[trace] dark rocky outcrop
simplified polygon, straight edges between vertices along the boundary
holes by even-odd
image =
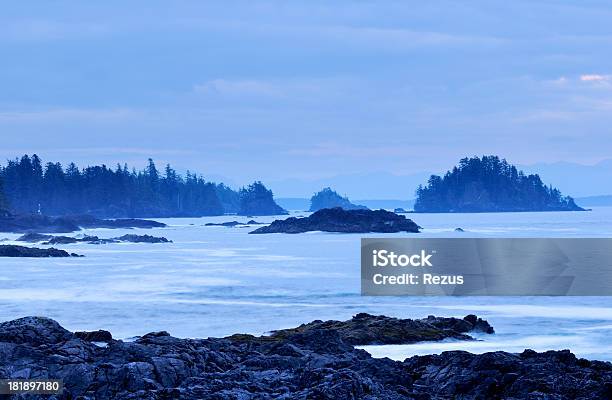
[[[150,220],[132,219],[118,219],[114,220],[100,219],[90,216],[79,216],[61,217],[55,218],[42,215],[33,214],[29,215],[16,215],[0,216],[0,232],[25,233],[35,232],[56,233],[68,233],[78,231],[82,228],[152,228],[165,227],[166,225],[162,223]]]
[[[107,228],[111,229],[126,228],[139,228],[143,229],[160,228],[166,227],[166,224],[151,220],[129,218],[123,219],[100,219],[88,215],[64,217],[63,218],[67,219],[82,228]]]
[[[292,329],[281,330],[273,332],[272,337],[285,337],[300,333],[305,333],[326,330],[337,332],[342,340],[350,345],[395,344],[406,344],[424,341],[436,341],[449,338],[465,340],[472,340],[466,333],[476,331],[491,334],[495,332],[488,322],[473,315],[469,315],[462,319],[437,317],[431,316],[421,320],[401,319],[384,316],[376,316],[365,313],[359,313],[350,320],[344,321],[314,321]]]
[[[172,243],[172,241],[164,237],[157,237],[149,235],[143,235],[127,234],[120,237],[105,239],[94,236],[73,237],[48,235],[32,233],[28,233],[15,240],[32,243],[42,242],[45,245],[70,244],[79,243],[96,244],[119,243],[125,242],[136,243]]]
[[[164,237],[157,237],[149,235],[143,235],[127,234],[120,237],[114,239],[121,242],[140,243],[171,243],[171,241]]]
[[[254,225],[263,225],[263,223],[258,222],[254,220],[250,220],[246,222],[241,222],[237,221],[233,220],[235,221],[231,221],[219,223],[206,223],[205,226],[212,226],[233,227],[238,227]]]
[[[106,334],[71,333],[50,319],[29,317],[0,324],[0,376],[7,378],[52,378],[64,380],[64,391],[55,397],[30,395],[30,399],[115,399],[120,400],[153,399],[365,399],[369,400],[434,399],[601,399],[612,396],[612,363],[578,359],[568,351],[552,351],[541,353],[527,350],[519,354],[496,352],[476,355],[460,351],[447,352],[437,355],[411,357],[402,362],[372,358],[367,352],[354,348],[350,341],[370,340],[363,333],[374,325],[378,335],[397,335],[396,327],[415,326],[409,340],[417,338],[419,330],[424,330],[424,339],[431,339],[429,332],[438,330],[454,335],[465,334],[454,329],[466,329],[479,319],[474,316],[458,319],[431,317],[418,322],[360,314],[349,321],[315,321],[297,328],[279,331],[269,336],[236,335],[220,339],[177,339],[164,332],[149,333],[132,342],[114,340]],[[108,345],[101,347],[91,342],[106,341]],[[383,336],[378,336],[375,342],[384,342]]]
[[[345,233],[378,233],[411,232],[418,233],[420,228],[417,224],[403,216],[384,210],[345,210],[341,208],[333,208],[320,210],[305,218],[298,218],[292,217],[282,220],[277,220],[273,222],[268,226],[262,227],[249,233],[255,234],[272,233],[300,233],[312,231],[338,232]]]
[[[24,257],[37,258],[60,257],[79,257],[79,255],[73,253],[69,253],[63,250],[52,248],[44,249],[13,245],[0,245],[0,257]]]
[[[23,235],[16,239],[16,241],[30,243],[38,243],[46,241],[48,241],[54,238],[54,236],[53,235],[34,233],[27,233]]]
[[[341,196],[335,191],[328,187],[327,187],[313,195],[310,200],[310,207],[309,211],[314,212],[322,209],[339,207],[346,210],[365,209],[369,209],[366,206],[354,204],[346,197]]]
[[[113,340],[112,335],[109,331],[103,330],[99,330],[95,331],[83,331],[74,333],[75,337],[76,337],[85,341],[94,342],[110,342]]]
[[[95,240],[98,240],[97,236],[86,236],[80,239],[78,238],[63,236],[50,236],[50,238],[42,244],[49,245],[54,245],[61,244],[61,245],[78,243],[79,242],[87,242],[89,243]]]

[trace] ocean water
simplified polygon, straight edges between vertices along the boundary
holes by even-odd
[[[146,230],[118,230],[96,229],[79,232],[107,238],[132,233],[165,236],[175,242],[168,244],[118,244],[96,245],[80,244],[57,246],[69,251],[84,254],[85,258],[55,259],[0,259],[0,321],[30,315],[53,317],[69,330],[108,329],[117,338],[127,339],[153,331],[166,330],[178,337],[223,336],[238,333],[263,334],[272,330],[291,327],[316,319],[347,319],[359,311],[401,317],[419,318],[431,315],[461,317],[471,312],[489,320],[496,330],[496,335],[478,335],[479,341],[469,342],[450,341],[398,346],[365,346],[373,356],[400,359],[416,354],[427,354],[458,349],[476,352],[503,350],[517,352],[529,347],[539,351],[554,349],[569,349],[581,357],[612,360],[612,297],[360,297],[360,271],[359,252],[360,238],[368,235],[322,233],[318,232],[296,235],[247,235],[252,228],[205,227],[205,223],[247,219],[233,216],[192,219],[163,219],[169,228]],[[449,214],[416,214],[407,215],[425,228],[421,234],[389,234],[388,237],[612,237],[612,208],[601,207],[589,212]],[[18,235],[0,234],[10,244]],[[269,223],[273,217],[255,218]],[[456,227],[462,227],[466,232],[453,232]]]

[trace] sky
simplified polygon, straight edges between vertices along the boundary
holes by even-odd
[[[26,153],[39,153],[46,161],[75,161],[80,165],[126,163],[142,168],[150,156],[162,165],[168,161],[181,171],[197,171],[208,177],[240,185],[256,179],[276,183],[281,195],[296,195],[281,182],[323,181],[341,176],[408,176],[445,171],[467,155],[496,154],[520,165],[609,165],[612,152],[612,8],[607,1],[388,1],[135,1],[75,2],[71,1],[3,2],[0,21],[0,161]],[[603,188],[594,188],[593,193],[612,193],[612,182]]]

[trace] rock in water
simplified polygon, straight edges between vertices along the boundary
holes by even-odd
[[[98,244],[118,243],[122,242],[141,243],[172,243],[172,241],[167,239],[164,237],[157,237],[149,235],[145,235],[127,234],[116,238],[104,239],[94,236],[73,237],[48,235],[33,233],[27,233],[16,240],[33,243],[40,242],[44,245],[71,244],[77,243]]]
[[[22,242],[33,243],[41,242],[50,240],[54,238],[54,236],[53,235],[49,235],[36,233],[28,233],[23,235],[16,239],[16,241]]]
[[[0,257],[31,257],[36,258],[59,257],[79,257],[78,255],[69,253],[63,250],[52,248],[47,249],[33,248],[23,246],[11,245],[0,245]]]
[[[215,226],[230,227],[234,227],[240,225],[246,225],[244,224],[239,222],[234,220],[235,221],[231,221],[219,223],[206,223],[205,226]]]
[[[151,220],[129,218],[123,219],[100,219],[86,215],[84,216],[80,216],[64,217],[82,228],[108,228],[112,229],[123,228],[140,228],[144,229],[157,228],[162,228],[167,226],[166,224]]]
[[[487,322],[472,315],[467,316],[463,319],[453,318],[446,318],[430,316],[422,320],[403,319],[359,313],[350,320],[346,321],[316,321],[291,329],[275,331],[270,337],[285,337],[292,334],[326,330],[337,332],[343,341],[352,345],[393,344],[406,344],[424,341],[436,341],[451,338],[465,340],[473,339],[465,333],[472,331],[478,331],[493,334],[493,329]]]
[[[250,225],[261,225],[263,224],[252,219],[244,223],[236,221],[231,221],[219,223],[206,223],[205,226],[212,226],[233,227],[246,227]]]
[[[392,212],[381,210],[346,210],[337,207],[337,208],[319,210],[308,217],[302,218],[297,218],[293,217],[282,220],[276,220],[269,225],[255,230],[249,233],[255,234],[272,233],[302,233],[312,231],[339,232],[344,233],[384,233],[407,232],[418,233],[420,228],[416,223],[402,215],[398,215]]]
[[[172,242],[164,237],[157,237],[149,235],[141,235],[127,234],[120,237],[114,239],[122,242],[141,243],[170,243]]]
[[[350,342],[385,343],[390,336],[395,342],[405,331],[409,340],[430,340],[441,332],[460,334],[465,329],[473,330],[475,321],[487,322],[470,315],[462,319],[433,317],[412,321],[359,313],[349,321],[314,321],[296,328],[279,331],[269,336],[235,335],[227,338],[177,339],[162,331],[148,334],[131,343],[113,339],[103,331],[73,334],[48,318],[28,317],[0,324],[0,376],[4,378],[36,379],[41,377],[64,380],[64,392],[54,399],[134,400],[139,399],[318,399],[322,400],[353,399],[374,400],[457,399],[607,399],[612,395],[612,363],[577,359],[568,350],[539,353],[529,350],[519,354],[496,352],[477,355],[462,351],[451,351],[436,355],[410,357],[403,362],[387,359],[375,359],[363,350],[356,349]],[[103,339],[109,344],[102,349],[90,341]],[[31,399],[45,399],[50,397],[32,395]]]

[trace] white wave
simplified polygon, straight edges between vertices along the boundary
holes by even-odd
[[[600,352],[601,348],[582,336],[574,335],[537,335],[503,340],[489,340],[467,341],[447,340],[439,342],[424,342],[407,345],[391,345],[359,346],[374,357],[379,358],[387,357],[396,360],[403,360],[409,357],[417,355],[439,354],[446,351],[461,350],[476,354],[497,351],[504,351],[518,354],[528,348],[540,352],[550,350],[570,349],[581,354],[589,354]]]
[[[612,308],[608,307],[586,306],[573,306],[569,305],[557,306],[530,305],[526,304],[485,305],[463,304],[461,305],[416,305],[413,307],[422,307],[455,310],[496,313],[507,316],[528,317],[539,317],[552,318],[575,319],[612,320]]]

